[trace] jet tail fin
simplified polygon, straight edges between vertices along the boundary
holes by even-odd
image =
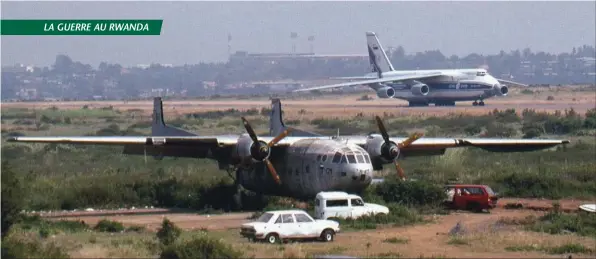
[[[164,120],[163,113],[163,106],[161,97],[155,97],[153,106],[152,131],[152,136],[195,136],[198,135],[187,131],[166,125]]]
[[[271,101],[270,127],[269,136],[275,136],[280,134],[287,129],[283,121],[283,111],[281,106],[281,102],[279,98],[272,98]],[[321,136],[318,134],[293,128],[293,129],[289,134],[289,136]]]
[[[381,79],[382,73],[391,71],[395,70],[391,63],[378,38],[374,32],[366,32],[367,42],[368,47],[369,59],[373,68],[372,72],[376,72]]]

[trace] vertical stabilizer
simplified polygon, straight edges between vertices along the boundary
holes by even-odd
[[[373,68],[373,72],[376,72],[381,79],[383,73],[395,70],[392,65],[384,50],[375,33],[373,32],[366,32],[367,42],[368,47],[369,59]]]
[[[281,102],[279,98],[272,98],[271,101],[270,125],[269,132],[270,136],[276,136],[282,133],[287,128],[283,121],[283,111],[281,106]],[[301,130],[294,128],[289,134],[289,136],[321,136],[318,134]]]
[[[173,127],[166,125],[164,120],[163,111],[162,101],[161,97],[155,97],[153,107],[152,130],[152,135],[155,136],[196,136],[197,134],[192,133]]]

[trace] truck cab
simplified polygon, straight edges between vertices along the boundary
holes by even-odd
[[[489,186],[485,185],[461,184],[454,184],[450,185],[446,185],[444,189],[447,194],[447,198],[444,203],[448,207],[453,209],[470,210],[477,212],[480,212],[484,210],[488,211],[496,207],[499,198]]]
[[[385,206],[369,203],[365,203],[360,196],[343,192],[321,192],[316,195],[315,204],[315,218],[322,219],[326,219],[331,217],[342,218],[358,218],[365,215],[385,214],[385,215],[389,214],[389,209]]]

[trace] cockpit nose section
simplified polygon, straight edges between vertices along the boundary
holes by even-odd
[[[368,185],[372,181],[373,169],[369,154],[362,148],[356,145],[349,145],[338,150],[333,160],[338,162],[341,169],[341,174],[345,181],[358,185]]]

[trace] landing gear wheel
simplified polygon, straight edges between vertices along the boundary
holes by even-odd
[[[323,233],[321,235],[322,240],[325,242],[332,242],[334,239],[335,232],[332,230],[326,229],[328,230],[323,231]]]
[[[486,104],[482,101],[480,101],[479,104],[480,106],[484,106]]]
[[[474,105],[472,106],[478,106],[478,102],[476,101],[475,100],[472,104]]]
[[[276,234],[268,234],[266,237],[266,241],[271,244],[273,244],[280,243],[281,241],[278,235]]]

